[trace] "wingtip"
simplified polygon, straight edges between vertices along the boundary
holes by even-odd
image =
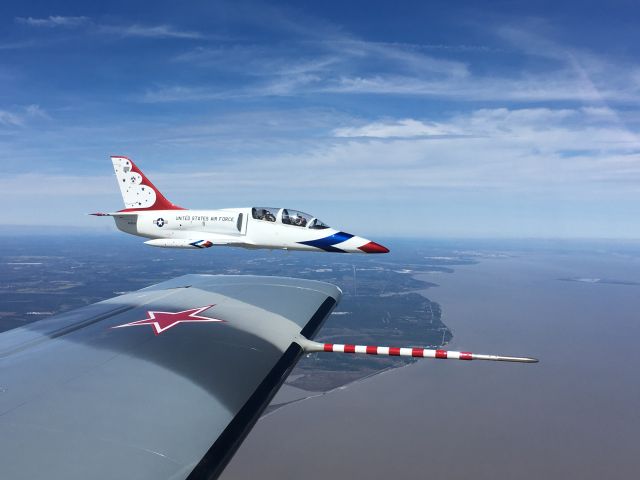
[[[511,359],[511,361],[513,361],[523,363],[539,363],[539,359],[532,357],[506,357]]]
[[[493,360],[509,362],[524,363],[539,363],[539,359],[532,357],[522,357],[500,356],[495,356],[495,358],[486,358],[492,356],[479,355],[475,355],[476,359],[489,360]]]

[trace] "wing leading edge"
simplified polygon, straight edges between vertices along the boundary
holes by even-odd
[[[337,287],[322,282],[276,277],[187,275],[24,327],[0,334],[0,460],[4,478],[94,478],[179,479],[214,478],[220,473],[304,351],[299,339],[313,337],[342,295]]]

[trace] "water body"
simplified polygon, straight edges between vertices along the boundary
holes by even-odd
[[[540,364],[503,364],[484,362],[424,361],[403,368],[392,370],[330,393],[288,405],[261,419],[221,477],[227,480],[257,477],[269,479],[303,477],[310,479],[341,478],[387,478],[394,475],[454,479],[535,478],[634,479],[640,470],[640,444],[637,433],[640,426],[640,286],[634,284],[574,282],[558,280],[564,278],[607,278],[632,283],[640,280],[640,257],[631,255],[530,253],[513,258],[484,259],[477,265],[457,267],[454,274],[432,273],[421,278],[441,285],[428,291],[428,297],[442,305],[444,322],[453,329],[454,337],[450,348],[477,352],[537,356]]]

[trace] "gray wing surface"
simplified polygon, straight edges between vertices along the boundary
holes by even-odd
[[[302,354],[302,348],[295,342],[299,334],[312,338],[340,298],[340,290],[332,285],[315,281],[276,277],[187,275],[0,334],[0,476],[4,479],[189,479],[217,477]],[[152,324],[126,325],[161,314],[151,312],[183,312],[211,305],[196,315],[221,321],[180,322],[158,334]]]

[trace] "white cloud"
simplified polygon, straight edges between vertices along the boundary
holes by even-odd
[[[544,210],[534,213],[550,235],[555,233],[547,222],[565,202],[573,202],[574,209],[565,214],[572,221],[591,218],[588,209],[596,205],[603,209],[627,208],[640,195],[640,144],[633,130],[628,130],[602,108],[486,108],[437,118],[437,123],[429,118],[384,119],[367,124],[345,116],[337,118],[328,111],[310,113],[303,109],[286,119],[273,112],[232,113],[188,125],[158,122],[143,127],[130,121],[119,125],[119,130],[100,131],[102,136],[117,140],[169,199],[184,207],[203,208],[258,204],[290,205],[326,217],[332,224],[373,229],[382,208],[400,228],[417,205],[429,219],[427,224],[412,225],[410,231],[432,232],[431,226],[450,225],[463,232],[462,222],[490,223],[482,232],[503,233],[492,209],[504,209],[500,220],[517,223],[518,201],[531,202],[529,208]],[[24,164],[45,165],[53,158],[72,158],[77,165],[89,156],[103,173],[86,179],[77,168],[69,168],[69,175],[39,174],[5,174],[0,181],[0,192],[7,198],[20,195],[22,205],[66,205],[71,223],[85,221],[84,212],[120,208],[121,200],[110,174],[107,159],[99,160],[100,153],[88,154],[82,138],[97,138],[95,131],[75,129],[64,136],[80,138],[79,144],[62,145],[50,133],[41,141],[54,146],[46,157],[37,149],[38,161],[30,161],[29,145],[39,140],[30,138],[23,148],[5,149],[7,158],[14,157]],[[465,135],[415,135],[434,125],[443,132],[461,132]],[[357,216],[364,202],[368,203],[375,198],[369,222]],[[337,124],[350,133],[366,133],[375,136],[335,137]],[[606,234],[611,224],[607,219],[586,233]],[[396,219],[392,211],[393,204],[402,211]],[[106,149],[91,142],[93,152]],[[475,209],[485,210],[481,217],[474,218]],[[306,124],[307,131],[294,130]],[[511,222],[510,231],[518,232]]]
[[[571,132],[579,136],[589,130],[590,142],[580,144],[582,148],[601,137],[610,142],[630,142],[639,146],[636,135],[627,130],[607,127],[606,124],[616,120],[617,116],[609,108],[584,107],[576,109],[531,108],[517,109],[500,108],[486,109],[479,109],[452,117],[447,121],[436,122],[412,119],[405,119],[374,122],[358,126],[341,127],[333,130],[334,137],[410,138],[415,137],[462,136],[471,137],[514,137],[521,138],[525,132],[529,135],[543,134],[548,139],[550,130],[553,136],[562,136],[564,145],[553,145],[569,148],[569,142],[574,140],[565,137]],[[595,124],[597,133],[589,126]],[[580,123],[580,127],[576,127],[576,122]],[[540,143],[548,146],[547,142]]]
[[[30,47],[35,45],[35,42],[31,40],[27,40],[29,41],[20,41],[4,43],[0,44],[0,51],[3,50],[16,50]]]
[[[531,102],[566,101],[599,102],[605,99],[618,102],[640,102],[640,90],[633,88],[629,83],[624,81],[624,75],[618,78],[619,88],[614,88],[610,85],[597,90],[582,81],[577,74],[568,70],[533,74],[522,74],[516,77],[494,77],[490,78],[473,76],[461,79],[450,78],[440,79],[424,79],[414,76],[387,74],[368,76],[343,76],[325,84],[320,91],[329,93],[394,95],[417,96],[475,101],[518,101]]]
[[[199,39],[204,37],[200,32],[181,30],[169,25],[147,25],[133,24],[131,25],[103,25],[99,27],[99,32],[104,34],[125,37],[154,38],[168,38],[191,39]]]
[[[173,175],[166,174],[164,183],[186,195],[207,195],[211,188],[226,195],[238,195],[238,188],[261,198],[278,192],[284,195],[323,198],[328,191],[347,197],[377,190],[388,198],[405,198],[416,193],[411,189],[498,189],[511,192],[561,190],[589,191],[594,188],[611,192],[638,190],[640,183],[640,142],[636,133],[640,119],[630,117],[628,128],[604,108],[487,108],[432,118],[386,118],[368,123],[330,110],[258,111],[201,117],[190,123],[157,120],[143,125],[134,119],[111,127],[60,127],[56,124],[20,137],[0,137],[0,148],[7,154],[26,159],[36,155],[38,159],[24,164],[46,165],[50,158],[77,158],[91,150],[93,158],[113,148],[110,138],[118,138],[118,145],[144,164],[152,158],[152,165],[166,165],[169,170],[175,158],[181,159]],[[25,118],[34,121],[44,114],[36,107],[3,111],[0,115],[1,124],[14,129],[27,125]],[[53,146],[47,150],[49,157],[41,155],[42,145]],[[69,138],[79,139],[68,146],[63,140]],[[82,139],[102,138],[102,144]]]
[[[50,119],[49,115],[38,105],[33,104],[13,111],[5,110],[0,110],[0,125],[12,127],[23,127],[28,121],[38,119]]]
[[[239,86],[222,92],[212,87],[197,85],[183,85],[169,88],[197,90],[200,94],[181,99],[198,101],[209,99],[270,96],[274,95],[295,96],[319,94],[407,96],[426,97],[460,101],[490,101],[539,103],[562,101],[583,102],[598,106],[606,101],[620,103],[640,103],[640,84],[637,71],[626,66],[613,64],[608,69],[609,75],[589,72],[576,63],[563,65],[551,70],[531,72],[512,72],[488,76],[471,73],[464,63],[438,61],[415,52],[403,52],[401,46],[394,49],[386,47],[384,56],[374,54],[381,48],[360,42],[357,49],[336,50],[292,62],[288,53],[280,58],[277,53],[241,50],[240,54],[233,49],[200,50],[179,56],[177,60],[217,70],[230,71],[240,75]],[[147,95],[146,102],[156,97],[165,102],[165,95]],[[372,69],[368,62],[385,61],[376,69]]]
[[[76,28],[84,26],[92,26],[95,33],[123,37],[158,38],[166,38],[199,39],[204,37],[201,33],[193,31],[181,30],[167,24],[159,25],[125,24],[96,24],[90,17],[82,16],[60,16],[57,15],[44,18],[20,17],[14,18],[17,23],[39,28]]]
[[[20,126],[23,124],[22,117],[14,113],[4,110],[0,110],[0,124],[7,126]]]
[[[628,183],[624,188],[640,189],[629,182],[632,178],[640,183],[640,142],[636,134],[602,117],[601,112],[579,109],[550,109],[546,108],[514,109],[477,109],[467,114],[459,114],[437,123],[412,119],[380,122],[332,130],[342,137],[308,146],[303,150],[271,157],[267,155],[240,159],[210,175],[205,172],[195,173],[188,183],[189,188],[208,188],[214,182],[216,188],[223,189],[238,182],[254,188],[302,191],[309,195],[324,195],[326,191],[337,191],[348,195],[364,191],[377,190],[391,196],[411,195],[411,189],[429,188],[500,189],[511,191],[543,191],[561,186],[566,189],[605,188],[602,183],[624,178]],[[295,182],[281,173],[295,170]],[[437,135],[446,132],[457,132],[465,135]],[[326,175],[330,171],[340,172],[340,175]]]
[[[366,94],[427,97],[466,101],[541,102],[569,101],[596,104],[604,102],[640,102],[640,68],[630,61],[603,57],[587,51],[562,45],[552,40],[553,35],[537,33],[538,25],[512,26],[492,27],[491,32],[503,42],[505,50],[526,60],[521,67],[486,72],[485,65],[496,61],[490,56],[500,52],[494,49],[476,48],[473,56],[465,55],[466,49],[448,49],[426,45],[367,41],[331,27],[306,35],[303,27],[294,29],[299,37],[285,44],[253,45],[240,44],[198,48],[177,56],[174,60],[209,69],[230,71],[241,76],[237,88],[224,92],[227,98],[279,95],[340,94]],[[182,87],[206,90],[201,84]],[[211,95],[205,94],[193,100],[205,99]]]
[[[35,104],[30,104],[25,109],[25,115],[29,118],[36,118],[51,119],[47,112],[43,110],[40,106]]]
[[[90,18],[85,16],[60,16],[57,15],[44,18],[22,17],[18,17],[14,20],[18,23],[36,27],[56,28],[57,27],[73,28],[85,25],[90,22]]]
[[[295,96],[303,90],[313,84],[318,84],[323,80],[321,76],[313,74],[290,75],[274,76],[274,77],[253,85],[234,89],[224,89],[212,87],[196,87],[175,85],[171,86],[163,86],[149,89],[141,95],[135,97],[136,100],[145,103],[184,102],[215,100],[223,100],[277,96]]]
[[[462,61],[428,55],[414,45],[407,44],[375,42],[351,39],[342,39],[327,41],[323,44],[330,46],[335,53],[339,53],[354,60],[358,58],[365,58],[378,61],[382,60],[387,64],[386,68],[391,68],[396,71],[403,70],[418,76],[443,76],[447,78],[464,78],[469,76],[469,70],[467,64]]]
[[[332,133],[337,137],[365,137],[388,138],[398,137],[402,138],[426,136],[459,135],[460,132],[441,124],[433,122],[425,122],[412,119],[403,119],[401,120],[386,122],[376,122],[358,127],[346,127],[335,129]]]
[[[210,100],[217,100],[225,98],[239,97],[241,92],[227,92],[215,89],[183,86],[163,86],[147,90],[138,100],[144,103],[184,102]]]

